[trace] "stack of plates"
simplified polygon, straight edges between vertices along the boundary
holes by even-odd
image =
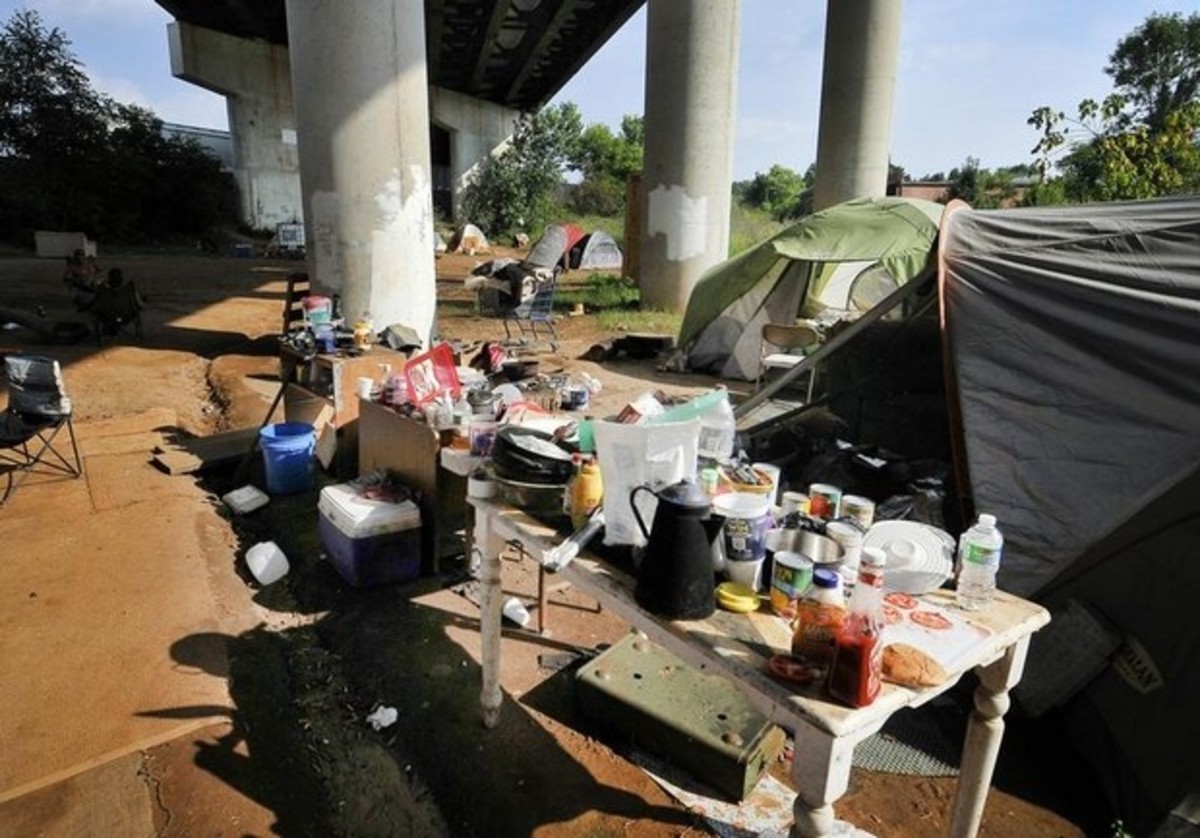
[[[884,575],[884,585],[887,589],[917,595],[927,593],[938,588],[953,575],[955,541],[948,533],[930,525],[913,521],[898,520],[876,522],[865,534],[863,547],[878,547],[888,555]]]

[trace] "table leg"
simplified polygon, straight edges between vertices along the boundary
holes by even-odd
[[[843,795],[848,787],[853,758],[854,741],[839,738],[807,726],[795,730],[792,778],[798,791],[793,810],[794,823],[790,831],[790,838],[819,838],[833,834],[835,822],[833,803]]]
[[[1004,730],[1003,716],[1010,705],[1009,690],[1019,682],[1023,671],[1030,640],[1027,636],[1008,648],[1000,659],[977,670],[979,684],[974,695],[975,708],[969,718],[964,747],[960,777],[956,794],[950,833],[953,838],[974,838],[978,832]]]
[[[473,549],[478,551],[481,607],[480,622],[482,665],[482,688],[480,697],[484,726],[494,728],[498,723],[502,697],[500,682],[501,623],[502,615],[501,564],[500,555],[502,546],[492,534],[490,512],[476,507],[474,528]]]
[[[546,583],[546,569],[539,564],[538,571],[538,634],[544,636],[547,634],[546,627],[546,617],[548,606],[549,593]]]

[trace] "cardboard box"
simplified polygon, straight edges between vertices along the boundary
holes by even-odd
[[[399,503],[361,498],[352,484],[337,484],[323,488],[318,502],[320,535],[331,562],[345,581],[354,587],[365,587],[409,581],[419,576],[421,568],[421,515],[417,505],[410,500]]]

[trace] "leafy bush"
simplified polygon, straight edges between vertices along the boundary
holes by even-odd
[[[612,274],[592,274],[587,278],[586,287],[563,289],[556,295],[556,305],[565,308],[571,308],[580,303],[590,310],[628,309],[635,307],[641,299],[637,286],[632,280]]]

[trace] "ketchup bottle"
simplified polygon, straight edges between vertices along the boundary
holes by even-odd
[[[854,707],[863,707],[872,703],[880,692],[882,671],[883,589],[883,573],[886,556],[879,548],[863,548],[855,587],[850,600],[849,613],[843,621],[836,636],[833,660],[829,670],[827,685],[828,692],[837,700]]]

